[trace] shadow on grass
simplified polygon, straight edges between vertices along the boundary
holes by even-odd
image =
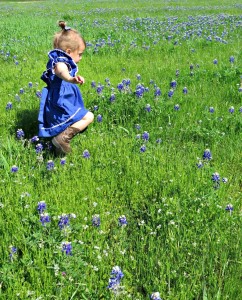
[[[38,135],[38,116],[39,110],[37,109],[35,110],[22,110],[18,112],[17,111],[16,119],[15,132],[19,129],[21,128],[24,132],[25,134],[25,138],[29,139],[33,137],[34,136]]]

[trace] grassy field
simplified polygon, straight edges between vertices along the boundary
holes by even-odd
[[[0,299],[63,300],[125,299],[202,300],[238,300],[242,298],[241,285],[241,180],[242,45],[241,41],[242,5],[237,1],[153,1],[71,1],[0,1],[0,107],[0,173],[1,177],[0,212],[1,249],[0,256]],[[38,140],[38,113],[41,90],[45,86],[40,77],[46,66],[48,53],[52,48],[52,36],[58,30],[57,21],[63,19],[82,34],[88,45],[79,67],[79,72],[86,80],[81,89],[86,107],[95,114],[95,121],[87,130],[72,141],[73,152],[65,158],[54,157],[49,140]],[[117,266],[122,270],[114,274],[110,271]]]

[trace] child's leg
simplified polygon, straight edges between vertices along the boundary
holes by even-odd
[[[81,120],[76,122],[71,125],[71,127],[73,127],[79,129],[79,131],[83,131],[89,124],[93,122],[94,118],[94,116],[92,112],[88,112]]]

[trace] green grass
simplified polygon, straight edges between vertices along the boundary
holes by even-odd
[[[28,4],[5,1],[0,2],[0,64],[1,68],[0,85],[1,120],[0,125],[0,172],[1,178],[0,211],[1,252],[0,259],[0,299],[56,299],[60,300],[73,299],[148,299],[153,292],[159,292],[162,299],[192,300],[221,299],[237,300],[242,298],[241,289],[241,116],[242,94],[239,90],[241,72],[241,3],[234,1],[137,1],[123,1],[35,1]],[[86,83],[81,88],[85,104],[95,115],[95,121],[84,134],[77,136],[72,142],[72,153],[67,156],[65,166],[47,149],[47,141],[41,140],[45,147],[43,153],[36,155],[35,144],[29,140],[38,133],[37,121],[39,102],[36,92],[45,87],[39,78],[45,69],[48,51],[52,49],[52,37],[58,29],[57,21],[61,19],[67,20],[69,26],[78,29],[89,44],[79,67],[79,74],[84,76]],[[112,268],[118,265],[124,274],[122,294],[117,295],[107,288]],[[45,226],[40,223],[37,208],[38,201],[45,201],[52,221]],[[70,228],[60,231],[57,217],[64,213],[77,215],[70,222]],[[116,87],[124,78],[131,80],[130,91],[120,93]],[[72,242],[73,256],[62,253],[60,244],[64,241]],[[138,83],[150,89],[140,98],[136,97],[135,92]],[[211,177],[217,171],[221,176],[220,188],[215,189]],[[103,93],[99,96],[91,84],[92,80],[104,86]],[[212,160],[205,163],[201,157],[208,147],[212,153]],[[100,215],[101,223],[99,228],[92,226],[92,217],[95,213]],[[129,222],[126,227],[119,227],[118,218],[124,214]],[[176,80],[177,86],[172,97],[168,97],[171,80]],[[20,141],[16,137],[16,130],[22,128],[26,137]],[[154,97],[155,83],[162,90],[162,96]],[[48,171],[46,166],[49,159],[54,161],[55,169]],[[17,247],[17,253],[10,259],[10,245]],[[86,148],[90,153],[90,159],[83,159],[82,154]],[[146,130],[149,134],[149,141],[144,141],[141,136]],[[10,171],[14,164],[20,169],[15,174]],[[233,205],[232,213],[224,209],[229,203]],[[96,52],[94,44],[105,42]],[[205,164],[200,170],[196,165],[200,160]],[[97,122],[97,114],[102,114],[103,122]],[[116,98],[112,104],[109,99],[113,92]],[[6,110],[7,102],[12,102],[12,109]],[[216,36],[225,39],[225,43],[216,41]],[[144,145],[147,150],[142,153],[139,148]],[[188,88],[188,94],[183,94],[183,87]],[[173,108],[177,103],[181,108],[177,111]],[[214,113],[209,113],[209,107],[214,107]],[[135,124],[141,125],[141,130],[136,130]],[[229,178],[227,183],[222,183],[222,178]],[[152,112],[145,111],[148,103]],[[235,60],[234,64],[228,60],[232,56]],[[235,113],[228,112],[232,105]],[[141,80],[137,79],[136,74],[141,74]],[[107,45],[110,38],[113,46]],[[212,42],[206,39],[211,35]]]

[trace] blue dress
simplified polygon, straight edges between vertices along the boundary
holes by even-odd
[[[52,137],[57,135],[63,131],[72,124],[82,119],[88,111],[84,106],[84,105],[81,93],[77,85],[65,81],[55,75],[54,70],[55,64],[59,62],[64,62],[68,67],[70,75],[74,77],[78,71],[78,67],[71,57],[63,51],[59,49],[54,49],[48,53],[49,59],[47,64],[46,71],[42,74],[41,79],[48,85],[42,89],[42,90],[38,120],[39,124],[39,137]]]

